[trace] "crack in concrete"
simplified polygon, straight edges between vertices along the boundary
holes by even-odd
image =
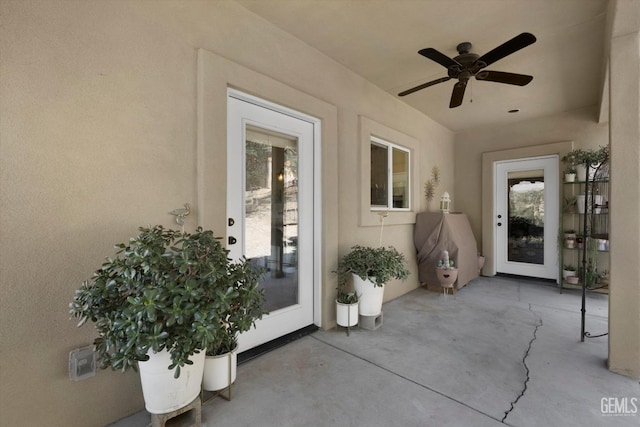
[[[530,378],[530,370],[526,362],[530,352],[532,348],[533,343],[537,338],[537,334],[538,330],[543,324],[542,318],[535,313],[532,309],[532,304],[529,304],[529,311],[536,316],[536,323],[532,338],[529,343],[526,351],[523,357],[522,362],[526,372],[526,376],[521,393],[517,396],[515,400],[511,402],[510,407],[506,412],[504,416],[501,421],[504,424],[506,419],[514,409],[517,403],[524,395],[527,389]]]

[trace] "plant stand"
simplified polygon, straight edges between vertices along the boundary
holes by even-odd
[[[349,336],[351,327],[358,325],[358,315],[359,305],[358,303],[350,304],[341,304],[336,301],[337,307],[337,327],[345,327],[346,329],[347,336]],[[346,310],[346,319],[345,316],[345,308]]]
[[[436,272],[437,276],[443,291],[443,295],[446,297],[448,293],[448,289],[451,289],[451,293],[453,294],[455,300],[455,290],[454,285],[458,277],[458,269],[454,268],[445,269],[436,267]]]
[[[360,328],[369,330],[373,331],[377,329],[382,326],[383,322],[383,314],[382,310],[379,314],[371,316],[361,315],[359,316],[359,320],[358,324]]]
[[[203,406],[204,405],[211,403],[216,397],[220,397],[226,400],[226,401],[230,401],[232,397],[232,388],[233,384],[230,384],[229,386],[223,389],[214,392],[205,390],[203,389],[200,394]]]
[[[170,425],[183,425],[191,427],[201,427],[201,400],[199,396],[186,406],[171,412],[163,414],[151,414],[151,427],[165,427],[168,421],[173,420]],[[172,420],[179,417],[181,419]],[[188,425],[184,423],[188,421]],[[178,421],[181,424],[177,424]]]
[[[228,362],[228,386],[220,390],[214,391],[208,391],[201,387],[200,399],[204,405],[210,403],[214,399],[219,396],[228,401],[230,401],[232,397],[232,388],[233,384],[232,379],[232,360],[231,353],[229,353]],[[205,394],[207,395],[205,398]]]

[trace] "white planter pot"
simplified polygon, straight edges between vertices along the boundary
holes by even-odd
[[[584,165],[577,165],[576,168],[576,177],[577,181],[581,181],[582,182],[586,181],[586,169]]]
[[[565,270],[563,269],[562,275],[563,273],[563,277],[566,281],[567,277],[577,276],[576,275],[576,271]]]
[[[565,182],[575,182],[576,178],[576,174],[572,173],[570,174],[568,173],[564,175],[565,179]]]
[[[358,275],[353,274],[354,289],[359,298],[359,314],[366,316],[374,316],[380,314],[382,310],[382,305],[384,293],[384,286],[379,287],[375,287],[373,282],[368,279],[363,281]]]
[[[357,325],[359,318],[359,303],[347,304],[336,302],[337,325],[344,327],[349,327]]]
[[[175,370],[169,370],[168,366],[172,363],[170,354],[166,349],[158,353],[148,352],[149,360],[138,364],[146,411],[153,414],[162,414],[172,412],[189,404],[199,395],[202,381],[205,356],[205,350],[191,356],[192,365],[185,365],[180,368],[181,373],[178,379],[174,378]]]
[[[583,165],[577,165],[576,168],[576,177],[577,181],[581,182],[585,182],[587,179],[586,167]],[[589,168],[589,175],[588,179],[591,180],[593,179],[596,171],[599,166],[600,165],[594,165]]]
[[[583,195],[577,195],[576,198],[576,204],[578,209],[578,213],[580,214],[584,214],[585,212],[584,206],[585,202],[585,196]],[[594,205],[602,206],[603,204],[603,196],[601,195],[594,195],[593,198]],[[591,212],[591,206],[589,206],[587,211]]]
[[[593,196],[594,200],[594,205],[599,207],[595,208],[594,206],[594,212],[599,213],[599,211],[603,205],[604,203],[604,197],[601,195],[595,195]],[[595,210],[596,208],[597,210],[597,211]]]
[[[216,356],[206,356],[203,380],[203,389],[209,391],[216,391],[224,389],[235,382],[237,371],[237,346],[232,352]]]

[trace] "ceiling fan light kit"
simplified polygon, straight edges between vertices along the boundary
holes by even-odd
[[[517,51],[534,43],[536,39],[534,35],[524,32],[481,56],[470,52],[472,44],[466,41],[457,45],[458,56],[451,58],[433,48],[422,49],[417,53],[447,68],[448,76],[425,83],[399,93],[398,96],[405,96],[433,85],[453,79],[459,80],[454,85],[449,107],[454,108],[462,104],[467,84],[470,78],[474,77],[478,80],[521,86],[525,86],[532,81],[533,76],[499,71],[485,70],[484,68]]]

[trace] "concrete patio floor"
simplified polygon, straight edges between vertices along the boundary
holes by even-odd
[[[344,329],[319,331],[239,366],[231,402],[217,397],[202,407],[203,426],[320,426],[438,426],[640,426],[640,383],[606,370],[607,336],[580,341],[580,291],[570,291],[560,294],[555,286],[545,282],[498,277],[480,277],[458,292],[454,298],[420,288],[384,305],[384,324],[375,331],[354,328],[348,337]],[[607,331],[608,296],[589,292],[587,299],[587,331],[596,335]],[[602,413],[601,401],[608,398],[637,399],[638,412],[624,415]],[[112,425],[116,427],[148,426],[150,415],[143,411]]]

